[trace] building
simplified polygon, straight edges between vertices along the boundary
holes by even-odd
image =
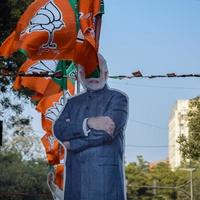
[[[188,119],[187,115],[189,110],[189,100],[177,100],[177,101],[171,112],[169,122],[168,129],[169,127],[169,136],[168,145],[169,143],[168,153],[169,163],[172,169],[174,169],[180,166],[181,164],[182,159],[181,154],[179,150],[180,146],[177,142],[178,137],[183,134],[183,136],[184,134],[187,138],[189,130],[188,127]]]

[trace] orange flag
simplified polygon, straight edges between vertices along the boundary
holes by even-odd
[[[63,190],[63,187],[64,183],[63,185],[64,181],[64,164],[60,164],[56,166],[55,167],[55,181],[54,181],[57,186],[62,190]]]
[[[15,90],[19,90],[22,87],[28,88],[33,91],[40,94],[45,95],[48,89],[48,85],[52,82],[51,77],[22,77],[18,76],[15,81],[13,87]],[[58,61],[54,60],[49,60],[35,61],[28,59],[21,67],[19,71],[22,72],[24,72],[26,74],[31,74],[38,73],[38,74],[46,72],[54,73],[56,70],[58,63]],[[52,94],[56,93],[60,91],[60,86],[54,82],[51,85],[51,92]]]
[[[97,15],[102,13],[101,6],[101,0],[90,0],[84,1],[86,0],[80,0],[79,3],[80,21],[80,27],[86,40],[88,40],[92,46],[96,47],[95,36],[95,18]]]
[[[44,146],[48,163],[52,165],[55,165],[63,162],[64,158],[65,151],[64,148],[58,141],[54,136],[51,136],[47,134],[45,134],[41,139],[42,142]]]
[[[54,59],[71,59],[73,58],[77,32],[76,31],[76,18],[75,13],[69,1],[57,0],[35,0],[26,10],[18,22],[15,30],[4,42],[0,48],[0,55],[5,57],[9,57],[12,53],[20,49],[22,51],[30,58],[35,60]]]
[[[38,104],[36,108],[36,110],[37,110],[42,113],[42,126],[45,131],[50,135],[52,135],[52,124],[57,118],[62,110],[67,99],[68,97],[69,99],[70,95],[66,90],[65,95],[66,96],[63,96],[63,92],[58,93],[47,97],[42,99]]]
[[[32,100],[39,100],[43,97],[49,96],[58,93],[63,89],[68,89],[69,93],[72,95],[74,94],[75,86],[76,72],[76,68],[74,64],[72,62],[66,61],[49,60],[45,60],[35,61],[28,59],[21,67],[19,71],[24,73],[27,74],[35,74],[36,76],[36,77],[22,77],[18,76],[15,81],[13,87],[15,90],[19,90],[22,87],[28,88],[36,93],[36,95],[32,97]],[[56,72],[62,72],[63,75],[67,75],[68,77],[69,78],[64,77],[60,78],[42,77],[37,77],[37,73],[38,74],[45,73],[51,74],[54,74]]]
[[[70,0],[69,1],[57,0],[35,0],[27,9],[22,16],[17,24],[16,28],[4,42],[0,48],[0,56],[9,57],[14,52],[19,50],[33,60],[42,60],[46,59],[61,60],[73,60],[75,63],[80,64],[85,67],[86,75],[87,76],[93,73],[96,69],[98,65],[97,51],[98,51],[96,44],[97,44],[95,36],[96,27],[95,26],[95,17],[102,12],[102,0],[79,0],[79,11],[77,8],[77,3]],[[77,36],[77,25],[79,22],[80,28]],[[78,11],[80,13],[80,17],[77,21]]]
[[[102,1],[100,0],[90,0],[84,1],[86,0],[80,0],[79,2],[80,24],[80,29],[78,33],[77,40],[76,49],[74,57],[74,62],[80,64],[85,67],[86,76],[87,76],[91,74],[97,69],[98,63],[97,51],[98,51],[96,44],[95,31],[95,19],[96,15],[101,13],[101,6]]]

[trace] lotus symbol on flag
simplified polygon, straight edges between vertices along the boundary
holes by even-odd
[[[51,151],[53,149],[54,145],[54,143],[56,139],[54,136],[49,136],[48,138],[50,145],[50,147],[49,151]]]
[[[57,60],[41,60],[39,61],[30,67],[27,71],[28,74],[38,73],[45,72],[49,72],[53,73],[57,70],[56,69],[58,62]],[[46,79],[50,78],[51,77],[46,77]]]
[[[61,29],[65,26],[64,22],[62,19],[62,14],[58,7],[56,5],[53,0],[50,0],[45,6],[41,8],[31,20],[29,23],[29,24],[25,31],[22,32],[21,35],[25,34],[23,33],[28,33],[40,31],[44,31],[48,32],[48,39],[47,43],[42,45],[42,48],[49,48],[53,49],[57,48],[57,44],[55,43],[53,43],[54,36],[54,32]]]
[[[51,121],[55,121],[62,110],[64,106],[65,102],[64,99],[66,99],[70,97],[69,93],[67,92],[65,92],[65,96],[60,97],[60,98],[57,103],[56,101],[53,106],[48,109],[45,114],[45,118]]]

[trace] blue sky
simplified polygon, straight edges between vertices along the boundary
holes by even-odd
[[[200,28],[199,24],[200,20],[200,0],[116,0],[105,0],[105,13],[103,20],[100,47],[100,51],[107,60],[110,73],[110,75],[129,75],[133,72],[139,70],[145,75],[165,74],[170,72],[174,72],[178,74],[200,73]],[[200,78],[185,78],[181,79],[143,79],[117,80],[109,79],[108,83],[112,88],[116,88],[125,92],[129,97],[129,119],[126,131],[126,162],[137,161],[137,155],[143,155],[144,159],[150,162],[163,160],[167,158],[168,148],[146,148],[141,146],[168,146],[168,122],[171,109],[175,104],[177,99],[190,99],[200,94]],[[34,119],[33,126],[40,133],[44,133],[41,128],[40,121],[40,115],[36,114],[34,109],[28,110],[33,113]],[[131,147],[127,145],[136,145]]]
[[[200,73],[200,28],[199,24],[200,18],[200,1],[196,0],[123,0],[105,0],[105,14],[103,17],[100,51],[107,60],[109,68],[110,75],[130,75],[133,71],[141,70],[144,75],[161,74],[165,74],[169,72],[174,72],[178,74],[196,73]],[[185,78],[183,79],[155,79],[151,80],[147,79],[115,80],[109,79],[109,85],[114,88],[120,89],[128,94],[130,106],[129,113],[129,121],[127,125],[126,136],[126,145],[151,146],[168,145],[168,123],[170,111],[175,103],[177,99],[185,99],[192,98],[200,94],[200,78]],[[145,160],[150,162],[167,159],[168,148],[162,148],[127,147],[126,148],[126,162],[137,161],[137,155],[143,155]]]

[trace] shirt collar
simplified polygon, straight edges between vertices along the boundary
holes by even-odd
[[[107,91],[108,87],[106,83],[105,85],[102,89],[96,90],[91,90],[87,89],[87,92],[90,94],[98,94],[103,93],[106,89]]]

